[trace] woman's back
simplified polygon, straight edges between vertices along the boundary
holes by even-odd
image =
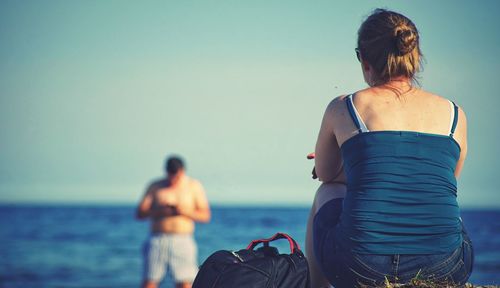
[[[344,208],[336,234],[340,245],[345,249],[367,254],[422,254],[445,253],[455,250],[462,242],[461,226],[456,198],[457,189],[454,172],[460,155],[459,145],[453,138],[458,118],[456,106],[448,101],[447,118],[432,112],[426,113],[413,108],[406,103],[390,102],[389,97],[380,101],[367,101],[382,95],[368,95],[364,108],[370,116],[371,124],[365,123],[353,100],[357,98],[351,95],[344,99],[349,117],[355,125],[358,133],[343,142],[341,150],[347,182],[347,192],[344,202]],[[427,93],[424,97],[431,97],[428,101],[439,101],[443,99]],[[428,102],[407,101],[419,105],[428,106]],[[440,131],[440,126],[448,126],[444,132]],[[434,103],[435,110],[439,111],[440,105]],[[437,125],[442,118],[446,125]],[[421,118],[422,114],[432,119]],[[379,128],[373,131],[374,126]]]
[[[370,88],[357,92],[353,98],[353,104],[360,117],[369,131],[411,131],[423,133],[442,135],[449,135],[453,117],[453,107],[448,100],[439,96],[420,89],[413,88],[408,92],[398,96],[393,90],[376,87],[377,88]],[[347,106],[341,104],[336,106],[332,112],[335,133],[339,147],[348,139],[357,134],[357,128],[349,115]],[[465,144],[463,125],[461,125],[463,121],[459,121],[453,137],[460,145]],[[463,112],[459,108],[459,114],[457,119],[464,117]],[[345,97],[340,98],[345,102]]]

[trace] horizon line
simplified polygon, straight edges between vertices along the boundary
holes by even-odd
[[[82,207],[89,206],[99,207],[100,206],[136,206],[137,202],[125,201],[57,201],[51,200],[45,201],[33,200],[35,201],[26,200],[8,201],[0,200],[0,206],[78,206]],[[311,203],[283,202],[278,204],[275,202],[249,202],[215,201],[211,203],[211,207],[220,208],[242,207],[257,208],[261,207],[264,208],[311,208]],[[459,206],[461,210],[500,210],[500,205],[481,205],[468,204]]]

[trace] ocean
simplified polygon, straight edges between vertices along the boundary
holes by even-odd
[[[142,262],[141,247],[148,234],[149,226],[147,222],[141,222],[134,219],[135,206],[97,205],[88,206],[78,205],[12,205],[2,204],[0,208],[0,287],[66,287],[70,288],[85,287],[91,288],[104,287],[139,287],[141,280]],[[200,264],[213,252],[221,249],[238,250],[246,247],[251,240],[270,237],[278,231],[290,234],[303,248],[305,240],[306,221],[308,214],[308,208],[244,207],[212,207],[212,223],[197,225],[195,236],[198,243]],[[475,262],[474,271],[468,282],[476,284],[500,284],[500,210],[462,210],[462,217],[475,248]],[[276,246],[284,253],[289,249],[287,243],[281,239]],[[160,287],[172,287],[170,279],[166,278]]]

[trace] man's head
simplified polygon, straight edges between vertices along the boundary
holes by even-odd
[[[173,177],[181,173],[178,172],[184,172],[185,168],[185,166],[183,160],[178,156],[172,156],[168,157],[165,163],[165,170],[169,177]]]

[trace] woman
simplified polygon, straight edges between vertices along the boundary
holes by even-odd
[[[358,46],[355,50],[368,88],[350,95],[337,97],[327,107],[321,126],[315,150],[315,170],[322,184],[316,194],[308,225],[307,246],[313,287],[325,287],[330,283],[337,287],[353,287],[359,284],[376,285],[383,283],[386,279],[403,283],[415,278],[464,284],[472,271],[473,254],[471,244],[463,228],[456,199],[456,178],[460,175],[467,151],[467,133],[465,113],[451,101],[413,86],[422,56],[419,45],[419,34],[413,22],[401,14],[377,8],[364,22],[358,32]]]

